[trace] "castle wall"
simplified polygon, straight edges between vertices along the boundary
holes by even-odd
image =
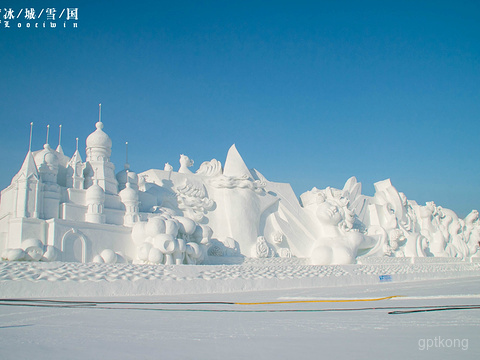
[[[97,224],[55,219],[51,219],[46,222],[48,227],[48,244],[54,246],[62,251],[62,257],[63,261],[91,262],[94,255],[99,254],[105,249],[109,249],[124,254],[127,258],[132,259],[135,254],[135,248],[131,240],[131,228],[116,225],[102,224]]]

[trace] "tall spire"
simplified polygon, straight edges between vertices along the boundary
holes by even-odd
[[[29,146],[29,153],[31,150],[32,140],[33,126],[33,122],[31,122],[30,125],[30,131]]]
[[[49,133],[50,125],[47,125],[47,130],[46,139],[46,143],[44,144],[49,144]]]
[[[79,140],[77,136],[76,141],[76,153],[78,150],[78,140]]]
[[[59,135],[58,146],[62,145],[61,144],[61,139],[62,129],[62,125],[59,125]]]
[[[61,141],[62,129],[62,125],[59,125],[59,136],[58,145],[56,151],[63,155],[64,154],[63,149],[61,146]]]
[[[125,167],[124,165],[125,169],[129,169],[128,156],[128,142],[129,141],[125,142],[126,148],[126,156]]]
[[[99,121],[97,121],[101,123],[102,122],[101,117],[101,102],[99,105]]]

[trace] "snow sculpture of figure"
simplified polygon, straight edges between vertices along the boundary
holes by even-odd
[[[447,241],[447,245],[445,249],[449,257],[457,257],[463,259],[469,254],[469,250],[465,242],[461,232],[463,229],[463,225],[461,221],[455,213],[451,210],[440,207],[438,207],[438,213],[442,230],[444,231]]]
[[[405,255],[402,246],[406,242],[406,238],[402,230],[398,229],[393,229],[388,235],[388,244],[384,245],[384,252],[386,256],[397,257],[404,257]]]
[[[195,162],[185,155],[181,154],[180,156],[180,160],[179,160],[181,167],[180,165],[179,173],[188,174],[193,174],[188,168],[193,166]]]
[[[164,167],[164,171],[173,171],[173,166],[171,165],[167,162],[168,163],[165,163]]]
[[[464,238],[468,247],[469,255],[472,256],[477,253],[480,247],[480,231],[479,212],[476,210],[472,210],[470,214],[465,217],[464,222]]]
[[[441,257],[445,257],[449,255],[445,252],[446,242],[445,234],[441,230],[438,215],[437,208],[434,202],[427,202],[425,206],[418,206],[416,209],[417,216],[420,227],[420,233],[427,239],[429,244],[428,251],[432,256]]]
[[[302,200],[307,211],[316,218],[318,227],[317,232],[318,236],[312,250],[310,257],[311,263],[315,265],[346,264],[354,263],[358,252],[361,251],[367,251],[375,246],[376,242],[373,238],[365,236],[358,231],[353,229],[354,219],[355,221],[354,213],[348,209],[348,200],[342,197],[340,193],[334,193],[333,189],[329,188],[323,191],[314,188],[313,190],[302,195]]]

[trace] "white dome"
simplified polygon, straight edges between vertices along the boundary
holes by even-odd
[[[37,151],[34,154],[34,160],[38,168],[40,168],[42,164],[44,164],[48,166],[48,168],[53,168],[58,167],[59,163],[59,161],[53,149],[47,144],[45,144],[43,150]]]
[[[86,197],[87,203],[103,203],[105,199],[105,193],[103,189],[99,186],[97,182],[96,182],[88,188],[86,192]]]
[[[130,183],[127,183],[125,189],[124,189],[121,191],[120,191],[119,195],[123,203],[130,202],[134,202],[138,201],[138,193],[132,187]]]
[[[87,149],[90,148],[102,148],[111,149],[112,145],[112,142],[109,136],[102,130],[103,128],[103,123],[101,122],[97,122],[96,125],[96,130],[87,137],[86,141],[86,145]]]
[[[128,170],[128,166],[126,165],[124,170],[121,171],[117,173],[116,178],[121,188],[124,188],[127,182],[127,176],[128,178],[128,182],[134,185],[138,185],[138,176],[135,172]]]

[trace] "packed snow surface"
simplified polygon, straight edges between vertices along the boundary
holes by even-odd
[[[335,267],[315,267],[271,264],[264,269],[251,265],[146,267],[143,272],[135,266],[50,263],[0,263],[0,346],[2,359],[276,359],[319,359],[331,357],[337,359],[478,359],[480,352],[480,277],[477,263],[435,264],[355,265]],[[141,295],[133,296],[134,284]],[[163,287],[165,294],[150,287]],[[79,289],[69,295],[66,290]]]

